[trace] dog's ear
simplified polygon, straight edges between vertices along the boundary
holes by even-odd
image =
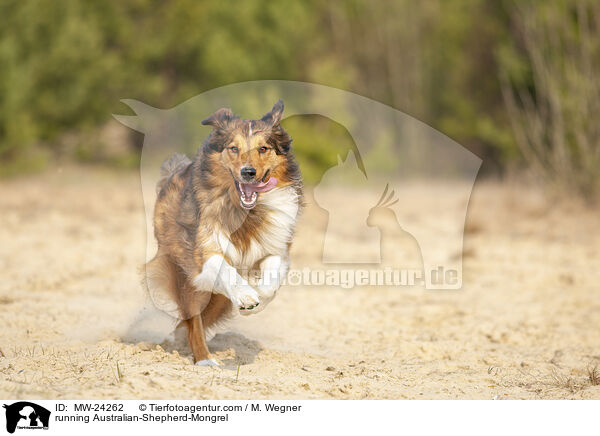
[[[284,108],[284,104],[281,99],[276,102],[271,111],[265,114],[260,120],[268,124],[272,127],[278,126],[281,121]]]
[[[271,133],[267,139],[267,143],[271,145],[274,149],[277,154],[286,154],[290,151],[292,140],[288,133],[279,125],[272,128]]]
[[[231,109],[227,108],[221,108],[209,117],[201,121],[201,125],[209,125],[216,129],[221,129],[225,127],[231,120],[235,118],[235,117]]]
[[[292,140],[288,133],[280,125],[284,108],[284,102],[280,99],[275,104],[271,110],[261,118],[261,121],[271,127],[271,132],[267,139],[267,141],[275,150],[277,154],[287,154],[289,151],[291,146]]]
[[[201,121],[202,125],[209,125],[213,127],[213,131],[209,136],[206,141],[208,148],[219,153],[223,150],[228,137],[228,127],[231,121],[239,118],[234,114],[230,108],[221,108],[209,117]]]

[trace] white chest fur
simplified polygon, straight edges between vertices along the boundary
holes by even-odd
[[[260,260],[269,255],[276,255],[287,257],[288,244],[292,239],[299,209],[299,198],[293,186],[284,188],[276,188],[268,192],[260,194],[258,204],[268,210],[266,220],[261,226],[257,236],[251,240],[247,249],[242,250],[231,242],[228,234],[222,231],[218,232],[216,236],[218,245],[235,268],[249,269]]]

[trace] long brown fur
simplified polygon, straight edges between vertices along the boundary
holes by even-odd
[[[280,123],[284,104],[280,101],[261,120],[242,120],[227,109],[221,109],[202,122],[214,128],[192,162],[184,155],[174,155],[161,166],[161,178],[157,186],[158,195],[154,215],[154,230],[158,245],[157,255],[146,266],[146,280],[149,292],[163,293],[177,303],[179,317],[187,325],[189,341],[195,362],[209,358],[205,332],[231,315],[233,307],[228,298],[210,291],[196,289],[192,283],[194,278],[201,273],[204,262],[214,254],[223,255],[228,263],[232,262],[222,250],[211,241],[217,228],[227,232],[234,247],[243,253],[253,241],[260,240],[261,230],[267,225],[277,225],[269,221],[268,211],[259,201],[252,210],[242,209],[234,178],[243,165],[252,165],[257,171],[257,178],[277,177],[277,188],[292,186],[301,198],[301,182],[299,169],[291,150],[291,139]],[[234,153],[231,147],[236,147],[238,152]]]

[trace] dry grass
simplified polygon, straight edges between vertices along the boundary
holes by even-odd
[[[552,368],[550,372],[551,381],[549,385],[568,390],[570,393],[575,393],[591,386],[600,386],[600,365],[596,364],[596,365],[588,367],[586,373],[588,377],[577,377],[569,375],[565,375],[555,368]]]
[[[64,172],[60,179],[54,174],[0,184],[0,247],[0,297],[5,301],[0,312],[0,398],[160,398],[241,399],[254,398],[385,399],[390,398],[559,399],[600,398],[598,366],[588,369],[583,365],[599,353],[597,337],[588,326],[600,324],[599,296],[600,238],[597,228],[597,212],[554,202],[546,215],[530,214],[531,204],[543,204],[538,192],[522,185],[511,188],[491,183],[477,185],[469,208],[469,220],[484,224],[467,235],[463,290],[430,292],[385,287],[347,290],[324,286],[284,287],[264,313],[236,320],[228,333],[218,335],[208,344],[216,359],[224,363],[222,369],[194,367],[187,347],[141,343],[124,343],[121,334],[142,300],[136,267],[143,262],[146,233],[137,175],[98,173],[73,169]],[[321,232],[315,210],[308,207],[303,215],[292,250],[293,268],[316,263]],[[429,220],[418,203],[434,197],[424,184],[410,205],[415,220]],[[451,256],[454,250],[439,244],[440,255]],[[449,213],[458,210],[448,193]],[[341,232],[338,239],[343,244],[346,233]],[[362,202],[361,192],[351,193]]]
[[[551,371],[550,376],[552,380],[551,385],[568,390],[571,393],[575,393],[580,390],[585,389],[586,385],[584,382],[580,381],[573,377],[564,375],[554,368]]]
[[[588,368],[588,374],[589,380],[592,386],[596,386],[600,385],[600,367],[597,363],[595,366],[591,367]]]

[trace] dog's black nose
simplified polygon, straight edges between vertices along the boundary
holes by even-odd
[[[243,167],[240,172],[241,176],[247,179],[252,178],[256,175],[256,169],[252,167]]]

